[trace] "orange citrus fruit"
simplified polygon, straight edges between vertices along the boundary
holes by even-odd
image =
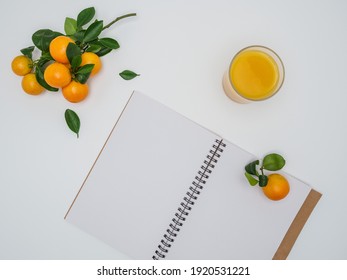
[[[72,80],[68,85],[62,88],[62,91],[64,98],[73,103],[75,103],[79,102],[83,100],[87,97],[89,90],[89,86],[86,84],[82,84],[76,81]]]
[[[20,55],[16,57],[15,57],[12,62],[11,64],[12,70],[16,75],[23,76],[31,72],[32,68],[32,60],[28,57],[24,55]]]
[[[22,78],[22,82],[21,84],[24,91],[29,94],[34,95],[38,95],[44,91],[44,89],[37,81],[36,77],[34,73],[28,73]]]
[[[268,182],[266,186],[262,188],[264,193],[269,199],[274,200],[280,200],[286,197],[290,190],[290,187],[288,182],[286,178],[280,174],[274,173],[275,174],[270,174],[268,177]]]
[[[57,88],[64,87],[70,83],[72,78],[71,75],[70,71],[67,66],[63,64],[58,62],[54,62],[47,67],[44,72],[44,79],[47,83],[49,85]]]
[[[94,64],[94,66],[91,73],[91,76],[93,76],[99,72],[102,66],[102,63],[100,57],[94,53],[90,52],[86,52],[81,55],[82,59],[81,66],[83,66],[87,64]]]
[[[49,51],[54,60],[56,60],[58,62],[65,64],[69,62],[68,58],[66,54],[66,50],[69,43],[74,43],[74,41],[69,37],[61,35],[57,37],[52,40],[49,46]]]

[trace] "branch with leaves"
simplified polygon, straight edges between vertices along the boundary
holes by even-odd
[[[82,61],[81,56],[84,52],[92,52],[101,57],[120,47],[118,41],[112,38],[106,37],[99,38],[99,37],[104,29],[108,28],[118,21],[129,17],[136,16],[136,13],[131,13],[118,17],[104,27],[103,20],[95,20],[94,22],[90,23],[95,16],[95,7],[90,7],[83,10],[78,14],[77,19],[66,17],[64,24],[64,28],[65,34],[47,29],[41,29],[35,32],[32,36],[32,40],[35,46],[31,46],[20,51],[24,54],[32,57],[32,53],[35,47],[41,51],[41,55],[40,58],[34,61],[34,72],[36,75],[37,81],[45,88],[50,91],[58,91],[58,89],[50,86],[45,82],[43,74],[46,66],[52,61],[54,61],[49,51],[49,47],[52,40],[59,36],[69,36],[75,43],[68,43],[67,54],[71,67],[72,76],[82,84],[87,81],[92,70],[92,66],[80,67],[81,61]]]
[[[274,153],[265,156],[262,161],[262,163],[259,167],[260,161],[256,160],[250,163],[245,166],[245,175],[250,185],[253,186],[259,184],[260,187],[264,187],[267,185],[268,181],[268,177],[264,172],[264,170],[273,171],[277,171],[283,168],[285,164],[285,160],[281,155]]]
[[[101,66],[100,57],[107,55],[112,51],[120,48],[118,41],[112,38],[102,36],[103,31],[121,20],[131,17],[136,16],[136,13],[131,13],[120,16],[104,26],[103,20],[94,19],[95,15],[95,7],[90,7],[79,12],[76,19],[69,17],[65,17],[64,28],[65,34],[49,29],[41,29],[36,31],[32,36],[32,41],[35,46],[30,46],[21,50],[22,55],[15,58],[12,63],[12,68],[16,75],[24,76],[30,73],[29,79],[33,80],[35,88],[31,89],[24,88],[22,81],[22,86],[25,92],[36,96],[45,90],[56,92],[61,88],[64,96],[69,102],[80,102],[87,96],[88,92],[87,82],[90,76],[98,72]],[[80,121],[77,114],[69,108],[64,115],[68,126],[73,131],[78,135]],[[53,69],[52,64],[54,64],[56,76],[62,76],[57,72],[58,67],[63,69],[66,78],[63,83],[49,81],[48,68]],[[125,70],[118,74],[125,80],[130,80],[140,75],[130,70]],[[55,54],[53,45],[63,37],[59,45],[58,50],[63,49],[64,61],[60,61]],[[40,51],[40,55],[38,59],[33,59],[33,53],[36,47]],[[63,64],[67,67],[68,71],[60,65]],[[66,96],[68,93],[75,96],[71,97]],[[79,97],[77,98],[76,93],[79,89]],[[88,56],[91,59],[84,59]]]

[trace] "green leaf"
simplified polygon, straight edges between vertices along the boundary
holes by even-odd
[[[53,60],[53,59],[49,51],[45,52],[42,52],[41,55],[40,60],[41,58],[50,61],[48,60]]]
[[[66,17],[64,25],[64,30],[67,36],[68,35],[74,35],[76,33],[77,29],[77,22],[76,20],[72,18]]]
[[[100,21],[97,20],[89,26],[85,32],[84,37],[82,41],[85,42],[89,42],[95,40],[99,36],[102,31],[103,27],[103,22],[102,20]]]
[[[82,62],[82,57],[80,56],[75,56],[72,58],[71,65],[72,69],[75,69],[79,67]]]
[[[50,91],[56,92],[60,89],[52,87],[49,85],[47,83],[44,79],[44,74],[41,68],[39,67],[37,67],[35,73],[36,78],[39,84],[46,89]]]
[[[52,30],[46,29],[42,29],[37,31],[32,35],[32,40],[34,44],[38,49],[43,50],[42,37],[45,36],[46,32],[47,34]]]
[[[267,185],[268,181],[268,177],[265,175],[259,175],[259,186],[261,187],[265,187]]]
[[[96,53],[99,57],[101,57],[111,52],[113,50],[107,47],[102,47],[101,50]]]
[[[100,57],[101,57],[107,54],[112,51],[112,49],[105,46],[100,43],[98,39],[97,39],[87,44],[91,47],[91,50],[85,50],[89,52],[94,52],[96,54]]]
[[[38,67],[42,68],[43,70],[45,65],[45,64],[49,62],[50,61],[54,60],[53,59],[50,54],[49,52],[42,52],[40,57],[37,63]]]
[[[74,41],[77,42],[82,42],[84,37],[85,31],[86,30],[79,30],[81,31],[77,31],[73,36]]]
[[[259,160],[256,160],[246,165],[245,168],[246,172],[252,175],[256,175],[257,177],[258,173],[256,169],[257,165],[259,164]]]
[[[24,48],[20,50],[22,54],[30,58],[31,60],[32,58],[32,52],[33,52],[35,47],[33,46],[29,46],[31,47]]]
[[[90,44],[88,48],[87,47],[86,52],[91,52],[95,53],[99,52],[102,48],[100,45],[94,44]]]
[[[94,64],[86,64],[78,69],[75,76],[79,83],[80,82],[81,84],[85,84],[87,81],[89,77],[94,66]]]
[[[49,46],[51,41],[55,38],[63,34],[53,31],[49,29],[42,29],[37,31],[32,35],[32,40],[35,46],[42,51],[46,51],[45,52],[49,51]]]
[[[255,186],[258,182],[258,180],[257,180],[250,174],[246,172],[245,171],[245,175],[248,181],[251,186]]]
[[[87,74],[79,73],[75,75],[76,80],[80,83],[83,84],[85,84],[89,78],[90,74]]]
[[[125,80],[130,80],[140,75],[141,74],[138,74],[132,71],[128,70],[125,70],[120,73],[118,74]]]
[[[81,51],[79,47],[75,44],[70,42],[67,47],[66,52],[66,54],[71,65],[72,63],[72,61],[74,57],[82,56],[81,55]]]
[[[84,25],[90,22],[93,18],[95,14],[95,9],[94,7],[90,7],[83,10],[78,14],[77,19],[77,27],[80,28]]]
[[[94,67],[94,64],[87,64],[83,66],[78,69],[77,74],[90,74]]]
[[[111,49],[118,49],[120,46],[118,42],[114,39],[110,38],[102,38],[98,40],[99,43],[106,47],[107,47]]]
[[[65,119],[67,124],[71,131],[72,131],[77,134],[77,139],[79,136],[80,124],[80,120],[78,116],[74,111],[70,109],[66,109],[65,114]]]
[[[281,155],[274,153],[273,153],[264,157],[263,161],[263,165],[264,169],[271,171],[275,171],[279,170],[283,168],[285,164],[285,160]]]

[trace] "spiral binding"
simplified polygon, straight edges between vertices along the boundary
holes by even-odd
[[[223,149],[226,145],[222,140],[216,139],[204,161],[193,181],[176,212],[169,226],[164,234],[162,239],[159,244],[157,249],[151,259],[157,260],[164,259],[169,250],[173,243],[191,210],[202,190],[211,173],[222,153]]]

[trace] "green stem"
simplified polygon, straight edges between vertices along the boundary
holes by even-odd
[[[84,53],[87,49],[89,46],[88,44],[81,44],[80,48],[82,53]]]
[[[125,18],[133,16],[136,16],[136,13],[132,13],[128,14],[118,17],[114,20],[105,26],[104,26],[102,30],[109,28],[109,27],[118,21]]]
[[[260,168],[262,175],[264,175],[263,169],[265,168],[263,166]]]

